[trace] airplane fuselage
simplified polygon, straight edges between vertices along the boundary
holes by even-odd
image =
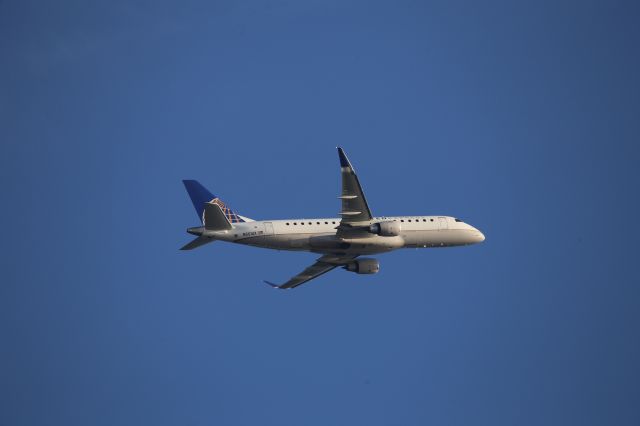
[[[337,228],[340,224],[341,218],[289,219],[282,220],[252,221],[234,223],[233,229],[221,231],[208,231],[201,227],[189,229],[190,233],[228,242],[278,250],[306,251],[324,254],[334,254],[339,253],[361,255],[382,253],[402,248],[423,248],[461,246],[478,243],[484,241],[484,235],[477,229],[457,219],[447,216],[400,216],[396,217],[375,217],[368,225],[381,222],[396,222],[401,226],[397,235],[389,236],[375,235],[365,229],[350,232],[348,236],[338,236]]]
[[[291,219],[256,221],[238,214],[194,179],[183,181],[202,225],[187,230],[197,237],[182,247],[181,250],[192,250],[216,240],[270,249],[313,252],[323,255],[311,265],[282,284],[264,281],[272,287],[280,289],[292,289],[339,267],[358,274],[374,274],[380,272],[379,260],[360,256],[387,252],[402,248],[417,248],[463,246],[482,242],[486,238],[479,230],[461,220],[448,216],[413,216],[373,217],[358,178],[344,151],[338,147],[341,177],[340,218]]]

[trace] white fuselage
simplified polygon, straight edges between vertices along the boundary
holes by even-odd
[[[394,236],[380,236],[364,230],[338,234],[337,228],[340,224],[340,218],[293,219],[261,221],[250,221],[233,224],[233,229],[222,231],[204,231],[204,235],[214,239],[270,249],[304,251],[326,254],[342,253],[347,254],[370,254],[386,252],[401,248],[418,248],[459,246],[477,243],[484,241],[484,235],[477,229],[455,218],[446,216],[400,216],[396,217],[376,217],[366,225],[388,221],[400,222],[400,232]]]

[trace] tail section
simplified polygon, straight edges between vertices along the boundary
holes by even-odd
[[[237,215],[234,211],[227,207],[225,203],[209,191],[196,180],[182,180],[190,197],[200,221],[204,223],[205,203],[215,204],[220,207],[221,211],[230,224],[250,221],[250,219]]]
[[[204,208],[203,223],[205,230],[217,231],[228,230],[233,228],[227,217],[223,212],[219,205],[211,203],[205,203]]]
[[[232,229],[232,226],[220,207],[216,204],[206,202],[203,204],[204,210],[202,218],[204,227],[199,227],[189,228],[187,232],[198,237],[190,242],[183,246],[180,250],[192,250],[214,241],[215,241],[214,237],[206,231],[223,231]]]
[[[180,248],[180,250],[192,250],[196,248],[200,247],[211,242],[215,241],[214,239],[209,237],[204,236],[200,236]]]

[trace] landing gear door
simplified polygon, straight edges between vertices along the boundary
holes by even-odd
[[[272,222],[264,222],[264,235],[267,236],[273,235],[274,231]]]
[[[440,230],[444,230],[448,229],[448,222],[446,217],[438,217],[438,229]]]

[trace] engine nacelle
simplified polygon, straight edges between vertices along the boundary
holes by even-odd
[[[401,226],[400,222],[394,221],[385,221],[370,225],[369,232],[382,236],[396,236],[400,235],[401,230]]]
[[[361,258],[363,259],[356,260],[344,266],[346,270],[360,274],[374,274],[379,272],[379,263],[376,259],[370,258]]]

